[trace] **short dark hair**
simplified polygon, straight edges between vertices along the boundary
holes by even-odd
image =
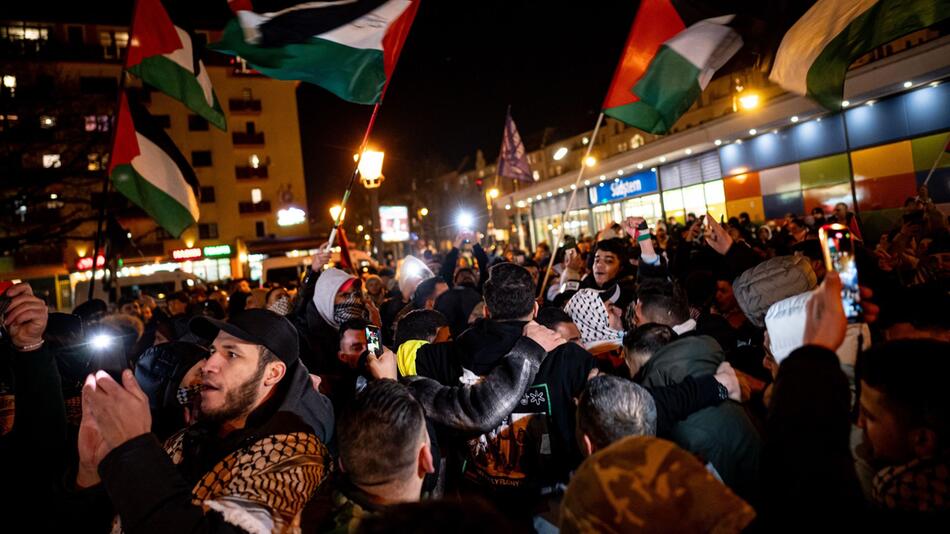
[[[623,339],[623,345],[626,351],[631,354],[636,353],[646,353],[652,356],[661,348],[669,343],[677,337],[676,333],[669,326],[656,323],[648,323],[626,332]]]
[[[411,340],[418,340],[429,341],[437,335],[440,328],[448,326],[447,320],[443,314],[435,310],[420,309],[411,311],[400,319],[396,325],[394,348],[400,346],[405,342]]]
[[[489,278],[485,283],[483,291],[485,303],[492,319],[499,320],[505,320],[522,319],[532,313],[535,301],[535,287],[530,273],[524,267],[511,263],[503,263],[493,266],[490,270]]]
[[[670,326],[681,324],[689,319],[689,311],[687,298],[685,292],[676,282],[656,282],[650,281],[642,284],[638,293],[638,300],[641,306],[641,314],[650,321]]]
[[[574,322],[571,316],[562,309],[557,307],[548,306],[540,309],[535,320],[544,327],[554,330],[558,324]]]
[[[656,432],[657,411],[653,397],[646,389],[629,380],[609,375],[599,375],[589,381],[579,397],[577,408],[577,425],[579,434],[587,435],[593,445],[599,450],[627,436],[653,436]]]
[[[371,381],[344,411],[338,426],[338,442],[342,467],[352,482],[361,485],[375,485],[387,483],[407,476],[407,472],[415,463],[417,438],[425,429],[424,413],[420,404],[411,394],[407,387],[391,379]]]
[[[424,308],[427,300],[432,297],[436,290],[436,287],[440,284],[446,284],[445,280],[438,276],[434,276],[422,281],[416,288],[412,297],[412,304],[414,309],[420,309]]]
[[[593,251],[594,256],[597,251],[604,251],[614,253],[618,258],[622,266],[625,264],[628,256],[627,245],[623,239],[619,238],[612,238],[598,241],[595,248]]]
[[[746,219],[750,219],[748,212],[741,212],[739,215],[740,220],[744,218]]]
[[[352,330],[363,330],[372,324],[364,319],[357,318],[348,320],[341,324],[338,333],[338,342],[342,341],[346,332]]]
[[[861,381],[882,393],[884,402],[895,414],[896,418],[905,429],[920,427],[930,428],[937,434],[939,447],[945,448],[950,437],[950,403],[946,401],[945,386],[946,378],[950,372],[950,343],[926,339],[907,339],[892,341],[876,345],[859,356],[855,376]]]

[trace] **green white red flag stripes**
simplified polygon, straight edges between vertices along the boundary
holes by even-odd
[[[125,66],[127,70],[162,92],[181,102],[194,112],[222,130],[227,130],[227,122],[213,89],[208,72],[198,55],[200,51],[195,49],[193,41],[189,33],[173,23],[160,0],[138,0],[132,26],[133,33],[130,42]]]
[[[179,237],[184,230],[198,221],[200,188],[198,180],[188,162],[161,127],[156,124],[143,106],[135,102],[129,102],[128,95],[123,92],[120,101],[113,150],[111,155],[109,172],[115,188],[148,213],[158,224],[175,237]]]
[[[307,1],[279,2],[281,9],[267,7],[274,3],[263,0],[232,0],[228,3],[237,16],[226,25],[221,40],[209,47],[223,53],[240,56],[261,73],[277,79],[306,81],[321,86],[348,101],[363,104],[373,104],[379,101],[389,80],[418,8],[419,0],[393,0]]]
[[[860,56],[899,37],[938,23],[950,17],[950,0],[819,0],[786,32],[777,53],[769,79],[790,91],[809,96],[828,109],[840,109],[843,98],[844,81],[848,67]]]
[[[743,41],[738,32],[730,26],[736,15],[730,14],[695,20],[684,15],[683,3],[670,0],[642,0],[603,106],[606,115],[651,133],[666,133],[683,113],[689,108],[717,71],[742,47]],[[699,12],[690,6],[689,13]]]

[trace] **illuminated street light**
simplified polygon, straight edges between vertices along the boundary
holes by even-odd
[[[493,188],[488,191],[488,196],[493,199],[497,199],[500,194],[499,190],[497,188]]]
[[[761,103],[761,99],[759,94],[752,92],[743,95],[739,97],[739,101],[740,105],[743,110],[750,110],[755,109],[759,107]]]
[[[418,213],[420,217],[424,217],[428,216],[429,212],[428,208],[424,207],[418,210]]]
[[[382,179],[382,167],[385,153],[383,151],[369,150],[364,150],[362,156],[359,160],[358,167],[361,181],[366,188],[371,189],[377,188],[381,185]]]
[[[329,210],[329,212],[333,221],[342,223],[343,218],[345,217],[345,210],[339,205],[333,205]]]
[[[358,225],[356,228],[357,233],[362,233],[364,229],[364,226],[362,225]]]

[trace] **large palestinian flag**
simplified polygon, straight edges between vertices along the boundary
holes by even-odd
[[[199,182],[188,162],[161,127],[156,124],[145,108],[136,102],[129,102],[128,95],[124,92],[121,96],[115,135],[115,142],[111,156],[109,172],[116,188],[146,212],[168,232],[177,238],[188,227],[196,223],[199,218]]]
[[[210,45],[212,49],[243,58],[259,72],[277,79],[306,81],[320,86],[348,101],[363,104],[372,104],[379,101],[393,70],[418,8],[419,0],[357,0],[339,1],[257,0],[229,0],[229,5],[237,17],[226,25],[221,41]]]
[[[777,52],[770,79],[787,90],[811,97],[827,109],[840,109],[842,105],[844,81],[849,65],[860,56],[884,44],[914,31],[931,26],[950,17],[950,0],[819,0],[786,33]]]
[[[222,130],[227,130],[226,119],[215,94],[207,70],[199,57],[189,33],[173,23],[160,0],[138,0],[132,26],[134,33],[130,41],[126,62],[126,69],[157,89],[180,101],[191,110]]]
[[[676,121],[693,103],[715,74],[743,45],[741,35],[732,27],[735,17],[733,13],[703,19],[701,6],[673,0],[642,0],[603,106],[605,114],[642,130],[653,133],[667,133]]]

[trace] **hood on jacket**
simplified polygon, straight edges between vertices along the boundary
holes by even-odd
[[[807,317],[807,306],[813,292],[809,291],[779,301],[770,306],[765,316],[765,323],[768,334],[768,347],[775,360],[779,364],[796,349],[804,345],[805,324]],[[862,323],[850,323],[847,328],[845,340],[836,352],[841,363],[853,366],[857,358],[859,339],[863,339],[864,345],[861,350],[870,348],[870,331],[867,325]]]
[[[351,279],[355,279],[355,277],[341,270],[334,268],[330,268],[323,272],[318,278],[314,289],[313,302],[319,314],[324,321],[335,329],[339,329],[340,325],[334,318],[334,302],[336,294],[346,281]]]
[[[682,381],[689,376],[697,377],[708,374],[715,374],[718,367],[725,359],[724,351],[712,337],[701,335],[688,335],[671,342],[658,350],[643,367],[643,385],[655,387],[674,385]]]
[[[407,256],[400,264],[396,278],[399,290],[403,296],[411,296],[414,291],[414,285],[418,285],[420,282],[435,276],[434,274],[424,262],[413,256]]]
[[[784,299],[815,288],[817,284],[817,278],[806,256],[780,256],[766,261],[742,273],[733,283],[733,291],[738,304],[746,316],[755,326],[763,327],[765,315],[772,304]]]
[[[286,393],[278,410],[293,413],[301,418],[306,424],[312,428],[315,435],[325,444],[329,444],[333,436],[333,431],[335,423],[333,407],[330,400],[325,396],[314,389],[308,368],[302,362],[298,360],[288,368],[287,373],[284,379],[288,381]]]

